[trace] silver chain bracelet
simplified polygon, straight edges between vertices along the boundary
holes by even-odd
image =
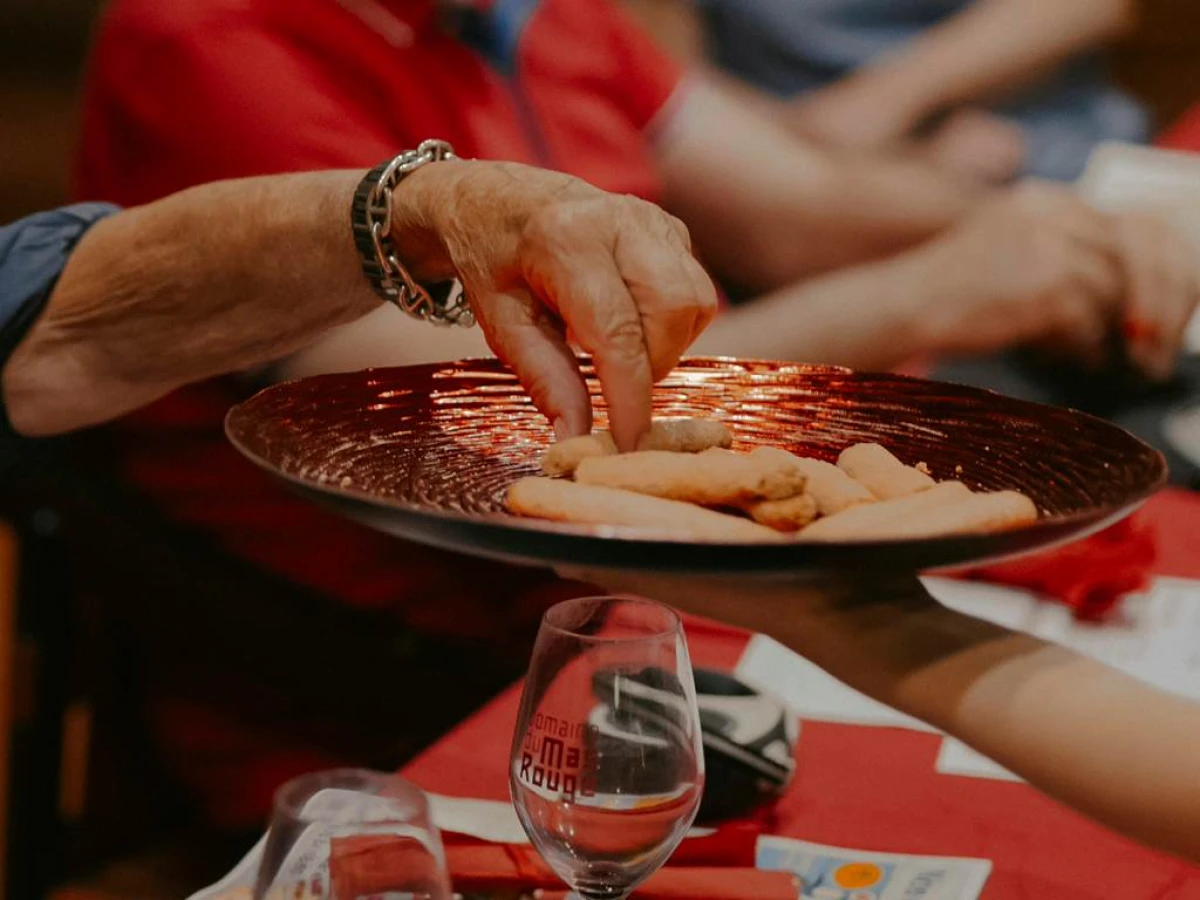
[[[417,283],[399,259],[399,251],[391,236],[393,192],[405,177],[428,163],[458,158],[448,142],[433,139],[422,142],[419,146],[375,167],[362,180],[355,191],[351,211],[351,225],[363,272],[375,292],[413,317],[439,325],[474,326],[475,318],[461,282],[456,279],[427,287]]]

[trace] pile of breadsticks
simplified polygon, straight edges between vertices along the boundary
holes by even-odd
[[[935,482],[924,465],[907,466],[879,444],[864,443],[845,448],[836,464],[802,457],[774,447],[759,447],[747,452],[733,452],[731,432],[715,420],[657,419],[636,452],[620,454],[609,432],[600,432],[560,442],[550,448],[542,462],[546,477],[527,477],[509,486],[505,503],[513,514],[562,522],[628,528],[663,533],[683,539],[720,542],[805,540],[838,541],[905,539],[1016,528],[1036,520],[1039,514],[1031,499],[1016,491],[974,492],[960,481]]]

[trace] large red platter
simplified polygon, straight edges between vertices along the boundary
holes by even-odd
[[[838,368],[737,360],[695,359],[683,363],[655,392],[657,414],[710,416],[728,423],[742,448],[764,443],[831,460],[851,442],[878,441],[909,463],[926,462],[937,479],[958,478],[979,489],[1021,489],[1045,512],[1039,523],[1014,531],[919,540],[849,543],[718,544],[681,541],[666,535],[553,524],[511,516],[503,510],[503,490],[515,479],[535,472],[552,433],[514,377],[498,362],[487,360],[321,376],[271,387],[230,411],[226,434],[244,455],[317,502],[393,535],[453,550],[521,562],[700,572],[796,573],[871,567],[913,570],[946,567],[1026,552],[1085,535],[1126,515],[1164,482],[1166,469],[1162,455],[1123,430],[1085,414],[1012,399],[987,391],[893,375],[857,373]]]

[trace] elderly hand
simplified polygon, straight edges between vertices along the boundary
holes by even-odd
[[[1126,334],[1130,359],[1150,377],[1166,378],[1173,368],[1187,323],[1200,298],[1200,271],[1180,236],[1166,222],[1148,215],[1111,216],[1093,210],[1067,188],[1030,182],[997,199],[924,250],[930,297],[927,326],[939,351],[961,353],[984,352],[1019,343],[1036,343],[1067,352],[1089,365],[1102,364],[1109,334],[1117,328]]]
[[[540,410],[550,418],[560,438],[585,433],[591,426],[591,403],[570,340],[592,355],[618,445],[630,450],[650,424],[652,383],[666,375],[715,314],[718,301],[711,281],[693,257],[686,226],[657,207],[632,197],[608,194],[574,177],[511,163],[445,161],[423,167],[408,178],[394,196],[393,233],[414,276],[421,280],[460,276],[492,350],[515,370]]]

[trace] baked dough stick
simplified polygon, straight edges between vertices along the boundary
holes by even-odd
[[[837,465],[858,482],[862,484],[880,501],[901,497],[931,488],[936,482],[927,474],[904,464],[879,444],[865,443],[854,445],[844,450],[839,457]]]
[[[660,451],[645,451],[606,457],[592,457],[581,462],[575,473],[576,482],[618,488],[659,497],[710,506],[742,506],[751,501],[791,497],[803,492],[806,479],[792,460],[755,457],[717,449],[697,454],[683,454]]]
[[[747,505],[744,509],[755,521],[780,531],[794,532],[811,523],[818,515],[817,503],[811,494],[805,493],[787,499],[758,501]]]
[[[779,532],[747,520],[686,504],[607,487],[581,484],[564,480],[532,477],[520,480],[509,487],[505,503],[511,511],[520,515],[571,523],[618,526],[657,531],[680,539],[716,542],[747,542],[780,541],[788,539]]]
[[[725,425],[714,420],[683,417],[668,417],[654,420],[649,431],[639,441],[637,449],[692,453],[697,453],[715,447],[727,449],[732,446],[733,435]]]
[[[560,476],[572,474],[579,464],[586,458],[612,455],[616,455],[618,451],[615,441],[608,431],[598,431],[590,434],[567,439],[553,444],[544,455],[542,462],[543,473],[550,476]]]
[[[869,490],[835,465],[820,460],[796,456],[782,449],[770,447],[762,447],[754,450],[750,455],[758,457],[785,456],[795,461],[806,478],[805,493],[812,496],[817,506],[818,513],[822,516],[830,516],[856,505],[875,502],[876,498]]]
[[[680,417],[656,419],[650,429],[639,441],[638,450],[655,450],[694,453],[715,447],[727,448],[732,445],[732,433],[722,424],[712,420]],[[569,439],[555,444],[547,451],[543,460],[543,471],[548,475],[557,476],[571,474],[583,459],[596,456],[615,455],[618,451],[610,432],[600,431],[592,434]]]
[[[819,520],[800,532],[800,538],[807,540],[858,540],[911,539],[948,535],[1002,531],[1031,523],[1038,518],[1036,507],[1028,497],[1013,491],[973,494],[961,482],[944,482],[926,491],[906,497],[853,508],[830,518]]]

